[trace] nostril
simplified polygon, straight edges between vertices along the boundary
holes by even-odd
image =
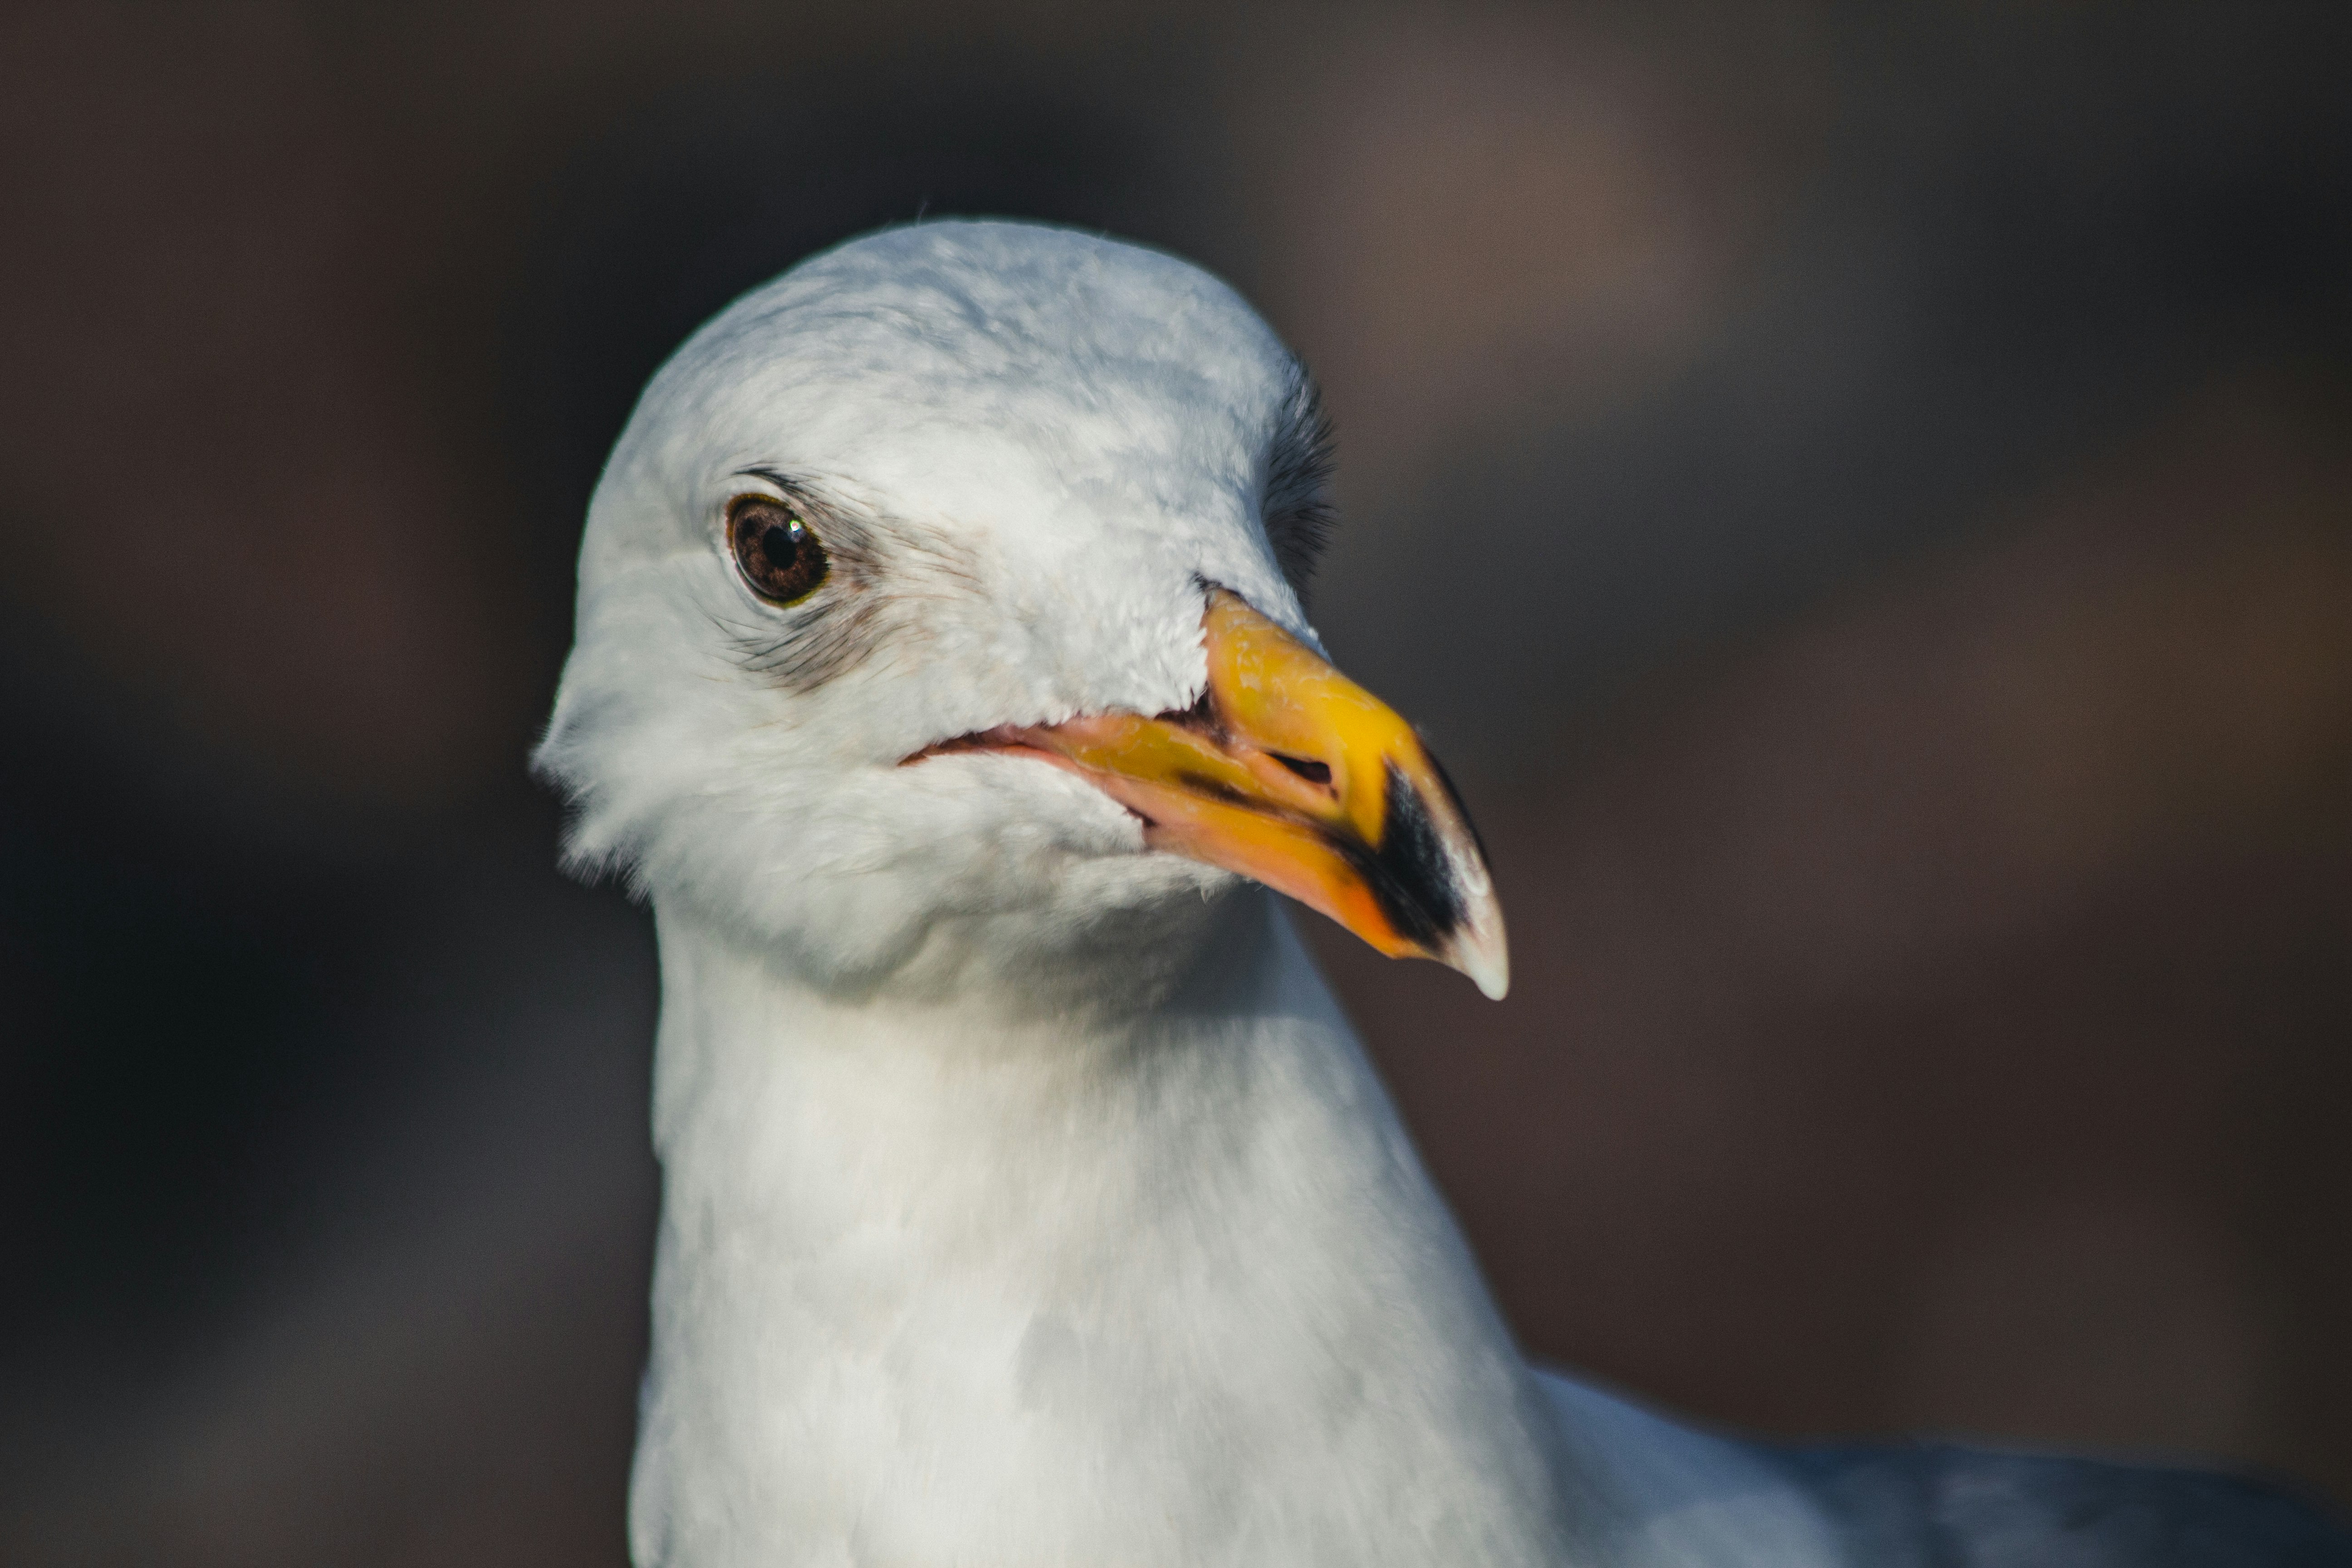
[[[1279,753],[1269,753],[1276,762],[1299,777],[1316,784],[1328,786],[1332,770],[1322,762]]]

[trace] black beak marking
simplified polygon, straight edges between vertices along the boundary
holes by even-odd
[[[1436,952],[1465,919],[1466,908],[1441,841],[1420,795],[1392,761],[1386,763],[1383,820],[1378,846],[1368,847],[1339,835],[1326,835],[1328,844],[1360,875],[1383,915],[1398,934],[1427,951]]]

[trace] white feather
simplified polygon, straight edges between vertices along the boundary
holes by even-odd
[[[1289,355],[1229,289],[1166,256],[1065,231],[1007,224],[929,224],[868,237],[805,264],[722,313],[659,373],[621,440],[593,505],[582,561],[578,637],[541,762],[576,798],[575,858],[631,875],[656,907],[664,964],[655,1124],[666,1180],[654,1331],[631,1512],[637,1561],[688,1568],[790,1564],[1675,1564],[1836,1563],[1824,1523],[1762,1460],[1529,1371],[1344,1020],[1271,900],[1224,873],[1145,850],[1133,818],[1069,774],[1004,755],[898,761],[951,735],[1104,709],[1181,709],[1202,689],[1202,581],[1217,581],[1311,638],[1258,518],[1270,439],[1296,382]],[[724,552],[722,511],[757,468],[830,497],[885,552],[866,644],[820,679],[794,680],[742,656],[745,635],[801,625],[740,585]]]

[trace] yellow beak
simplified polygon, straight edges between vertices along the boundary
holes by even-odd
[[[1501,998],[1509,983],[1506,931],[1480,844],[1446,776],[1408,722],[1230,591],[1211,587],[1204,620],[1209,689],[1191,711],[1151,718],[1125,712],[1083,717],[1053,726],[1005,728],[964,744],[1036,752],[1079,773],[1144,819],[1150,847],[1234,869],[1326,914],[1388,956],[1433,958],[1467,974],[1489,998]]]

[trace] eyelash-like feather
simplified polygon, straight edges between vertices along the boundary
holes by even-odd
[[[931,571],[969,579],[971,572],[937,543],[827,494],[817,484],[765,468],[743,469],[742,477],[763,480],[794,506],[825,551],[831,566],[823,585],[799,604],[746,619],[713,615],[740,666],[796,694],[811,690],[866,659],[894,635],[887,612],[893,601],[885,563],[923,561]]]
[[[1289,390],[1269,449],[1262,511],[1265,534],[1279,566],[1303,603],[1317,567],[1339,520],[1328,490],[1335,465],[1335,433],[1317,384],[1302,363],[1291,361]]]

